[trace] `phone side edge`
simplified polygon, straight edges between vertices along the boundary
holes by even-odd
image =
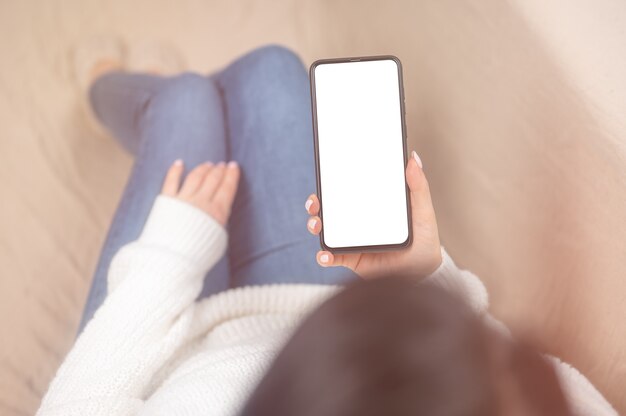
[[[405,172],[409,158],[408,151],[408,132],[406,122],[406,112],[403,73],[403,66],[401,61],[396,55],[387,55],[397,64],[399,86],[400,100],[402,127],[403,155],[405,166]],[[410,198],[410,189],[405,175],[404,179],[405,181],[405,188],[407,212],[407,221],[408,233],[407,240],[403,244],[404,247],[408,247],[412,245],[413,241],[412,208]]]
[[[316,194],[319,202],[320,208],[318,215],[323,225],[323,208],[321,188],[320,159],[319,161],[319,148],[317,120],[316,86],[315,81],[315,69],[320,65],[324,63],[325,59],[318,59],[311,64],[309,70],[309,79],[311,102],[312,125],[313,129],[313,141],[315,165],[316,189]],[[324,240],[324,231],[322,226],[319,236],[320,248],[330,251]]]

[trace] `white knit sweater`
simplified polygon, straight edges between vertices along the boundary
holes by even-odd
[[[159,195],[139,240],[125,246],[117,253],[110,267],[108,295],[72,348],[53,380],[37,414],[70,416],[107,415],[236,415],[280,348],[305,315],[341,288],[330,286],[301,284],[257,286],[229,290],[200,301],[194,301],[201,290],[204,275],[224,254],[227,242],[225,229],[204,212],[175,199]],[[617,414],[587,379],[569,365],[553,359],[567,396],[577,415],[596,416]],[[458,269],[443,250],[443,265],[426,280],[464,296],[473,308],[492,322],[496,322],[486,313],[487,295],[484,285],[471,273]]]

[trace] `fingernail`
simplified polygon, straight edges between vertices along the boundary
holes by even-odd
[[[315,225],[317,224],[317,220],[314,218],[313,218],[309,220],[308,224],[310,229],[314,229]]]
[[[329,259],[329,255],[327,254],[324,254],[320,255],[320,261],[323,263],[328,263]]]
[[[216,166],[221,168],[225,166],[225,162],[223,161],[221,161],[217,164],[218,165]]]
[[[423,168],[423,165],[421,160],[415,150],[412,151],[412,156],[420,168]]]
[[[183,165],[183,161],[180,159],[178,159],[173,162],[174,167],[175,166],[181,166]]]
[[[311,199],[308,199],[305,203],[305,209],[308,211],[311,206],[312,206],[313,202]]]
[[[229,168],[236,168],[238,165],[239,164],[235,161],[233,160],[229,162],[228,165]]]

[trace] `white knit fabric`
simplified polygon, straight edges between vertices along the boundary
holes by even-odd
[[[229,290],[200,301],[195,300],[201,290],[203,277],[225,252],[227,236],[224,228],[204,212],[173,198],[158,196],[140,239],[123,247],[114,258],[109,271],[109,294],[61,365],[42,402],[38,415],[86,416],[91,415],[236,415],[289,335],[309,312],[340,289],[332,286],[295,284],[247,287]],[[486,289],[477,277],[456,267],[448,255],[442,250],[444,260],[440,268],[425,280],[461,295],[478,312],[491,322],[497,322],[486,313],[488,303]],[[553,359],[576,415],[597,416],[617,414],[585,377],[568,365]]]

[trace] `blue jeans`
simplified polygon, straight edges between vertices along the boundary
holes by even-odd
[[[112,258],[122,246],[138,238],[169,166],[179,157],[188,169],[206,161],[236,160],[241,165],[241,179],[228,225],[229,243],[226,255],[207,273],[201,298],[237,286],[283,283],[339,284],[357,278],[348,268],[322,268],[316,263],[315,256],[320,241],[306,230],[307,213],[304,208],[306,197],[315,191],[314,152],[307,71],[296,54],[282,47],[272,45],[257,49],[238,59],[222,70],[209,76],[186,73],[172,77],[163,77],[140,74],[110,73],[98,78],[90,90],[91,104],[99,120],[135,158],[133,169],[102,250],[80,326],[81,330],[106,297],[108,269]]]

